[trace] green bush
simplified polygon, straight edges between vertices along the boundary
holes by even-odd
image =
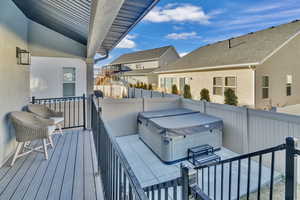
[[[200,92],[200,100],[204,100],[208,102],[210,102],[210,99],[209,90],[205,88],[203,88]]]
[[[177,85],[175,84],[173,85],[172,86],[172,92],[171,90],[172,94],[178,95],[179,93],[177,87]]]
[[[234,90],[230,89],[232,88],[227,88],[224,93],[225,98],[224,101],[225,104],[237,106],[238,102],[238,98],[235,93]]]
[[[184,98],[191,99],[192,97],[190,87],[189,85],[185,85],[184,87],[184,91],[183,96]]]
[[[148,90],[153,90],[152,84],[149,84],[148,86]]]
[[[132,87],[130,88],[134,87],[134,85],[130,83],[129,86],[130,87]]]
[[[141,84],[142,83],[138,82],[137,81],[136,88],[140,88],[141,86]]]
[[[144,82],[143,89],[147,90],[148,88],[147,84],[145,83]]]

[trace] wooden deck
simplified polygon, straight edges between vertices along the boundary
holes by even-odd
[[[0,200],[19,200],[23,199],[30,200],[60,199],[65,200],[71,199],[78,200],[95,200],[93,199],[102,200],[103,198],[100,176],[95,176],[97,169],[97,163],[92,134],[90,131],[76,130],[68,130],[63,136],[55,135],[54,140],[55,147],[48,150],[49,156],[49,160],[45,160],[43,153],[32,153],[27,156],[22,157],[17,160],[12,168],[7,164],[0,169]]]

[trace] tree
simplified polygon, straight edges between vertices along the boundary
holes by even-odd
[[[235,93],[233,89],[229,88],[227,88],[224,93],[225,98],[224,101],[225,104],[237,106],[238,102],[238,98]]]
[[[148,90],[153,90],[152,84],[149,84],[148,86]]]
[[[172,94],[178,95],[179,93],[177,87],[176,83],[175,85],[174,83],[172,86]]]
[[[184,92],[183,97],[189,99],[193,98],[192,97],[190,89],[190,86],[189,85],[185,85],[184,88]]]
[[[204,100],[208,102],[210,102],[210,99],[209,90],[205,88],[203,88],[200,92],[200,100]]]

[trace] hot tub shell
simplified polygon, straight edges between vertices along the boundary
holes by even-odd
[[[139,113],[138,118],[139,137],[165,164],[172,164],[187,158],[187,150],[190,148],[205,144],[209,144],[215,148],[220,148],[222,144],[223,121],[219,118],[188,109],[173,109],[169,110],[152,111]]]

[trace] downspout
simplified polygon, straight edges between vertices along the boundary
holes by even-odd
[[[252,75],[253,87],[253,92],[252,90],[253,94],[253,99],[254,109],[256,106],[256,67],[252,65],[249,65],[249,69],[253,70],[252,71]]]
[[[107,50],[105,53],[105,56],[95,59],[94,63],[96,64],[101,61],[107,59],[109,57],[109,53]]]

